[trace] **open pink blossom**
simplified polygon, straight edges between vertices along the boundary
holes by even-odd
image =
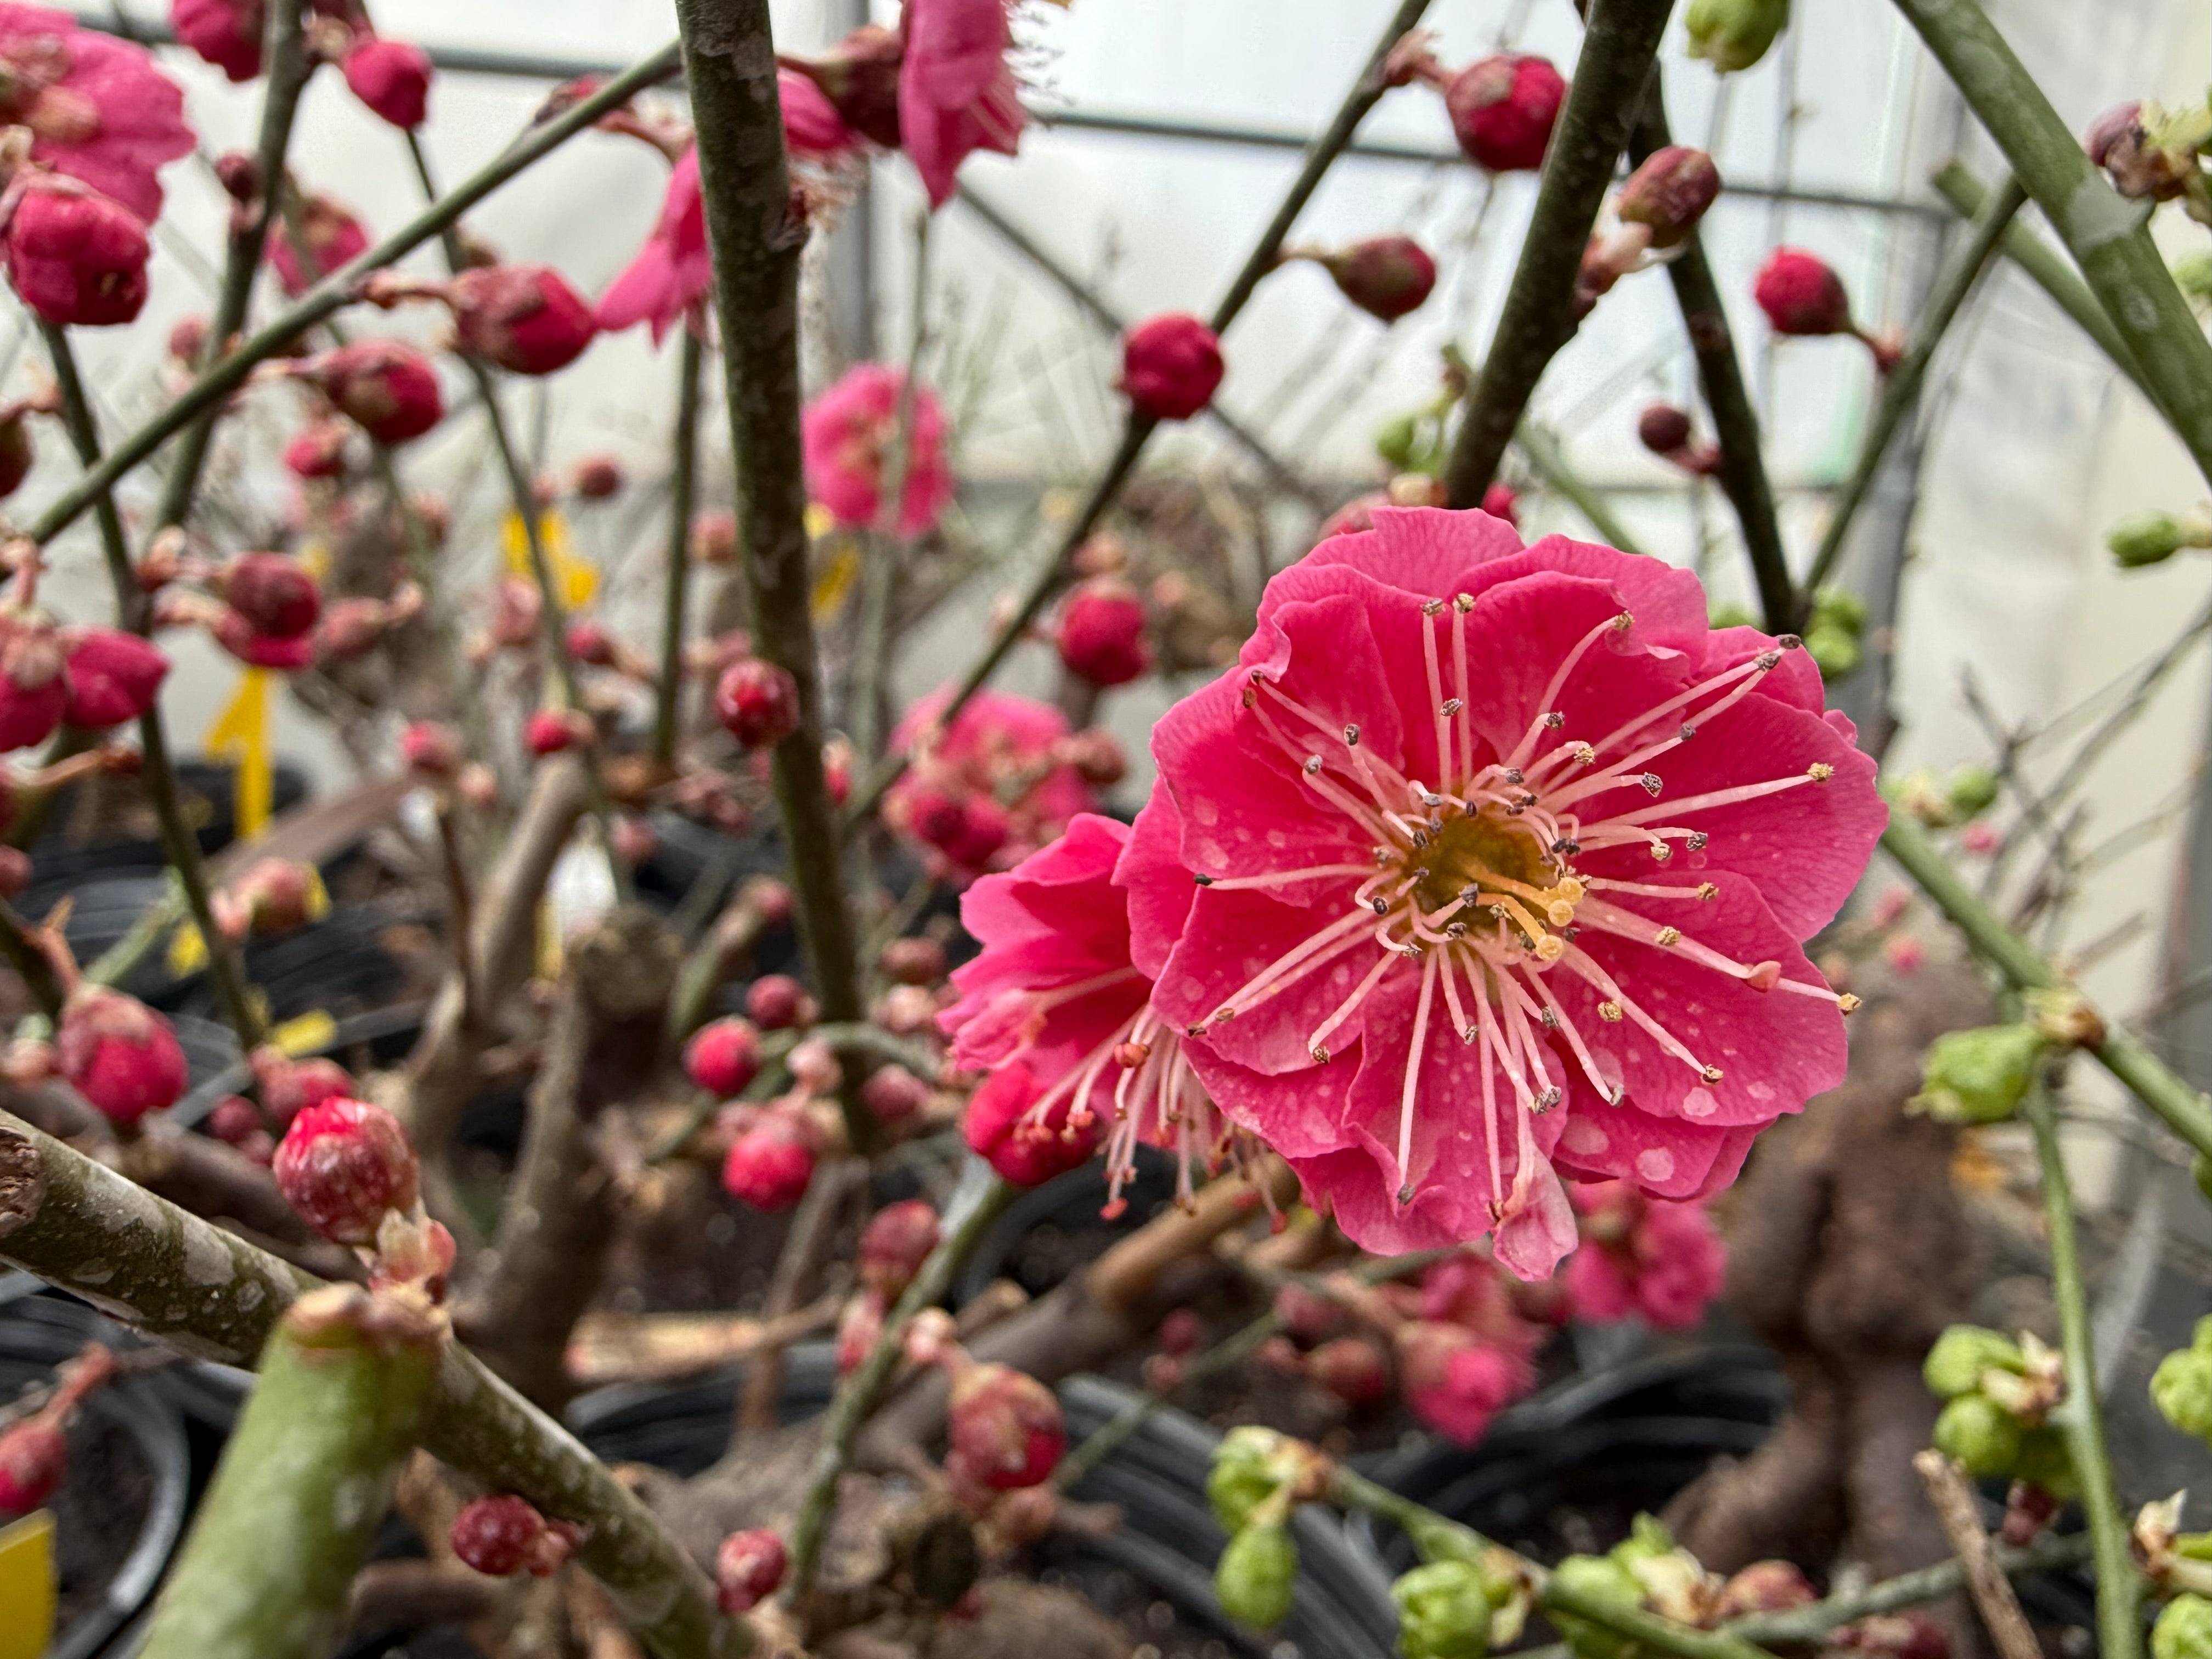
[[[901,143],[926,185],[933,208],[941,206],[953,194],[956,170],[967,155],[980,148],[1013,155],[1027,117],[1019,100],[1019,86],[1006,58],[1012,43],[1008,0],[907,0],[902,15],[903,55],[897,83]]]
[[[1606,1323],[1638,1316],[1656,1328],[1687,1329],[1701,1322],[1706,1307],[1721,1291],[1726,1277],[1727,1251],[1701,1202],[1674,1203],[1649,1199],[1626,1182],[1601,1182],[1576,1187],[1571,1196],[1583,1218],[1583,1243],[1568,1263],[1566,1287],[1575,1318]]]
[[[712,276],[699,179],[696,149],[688,149],[674,166],[655,228],[631,264],[616,277],[599,302],[598,319],[601,330],[617,331],[644,320],[650,323],[653,341],[658,346],[671,326],[683,320],[696,332],[705,328],[704,299]]]
[[[1794,641],[1710,625],[1696,579],[1657,562],[1553,536],[1530,547],[1486,513],[1375,508],[1371,532],[1334,536],[1270,582],[1237,668],[1170,710],[1153,732],[1161,782],[1127,855],[1139,945],[1170,944],[1153,1003],[1187,1033],[1186,1054],[1223,1112],[1291,1159],[1312,1194],[1361,1245],[1387,1255],[1492,1234],[1498,1261],[1522,1279],[1545,1278],[1577,1237],[1560,1176],[1626,1179],[1652,1196],[1688,1200],[1730,1182],[1759,1129],[1840,1080],[1845,1049],[1839,1002],[1799,949],[1856,882],[1887,817],[1848,720],[1823,711],[1820,676]],[[1141,890],[1173,878],[1199,888],[1181,922],[1168,894]]]
[[[834,103],[813,81],[793,69],[779,69],[778,93],[787,152],[795,161],[825,167],[835,167],[861,154],[864,139],[843,120]]]
[[[160,216],[163,193],[157,176],[160,167],[192,151],[195,139],[183,118],[183,92],[159,70],[143,47],[80,26],[68,11],[0,3],[0,125],[24,126],[33,135],[30,156],[113,198],[149,225]]]
[[[958,1066],[991,1074],[970,1109],[969,1139],[995,1165],[1014,1180],[1042,1164],[1050,1174],[1085,1158],[1103,1133],[1107,1145],[1110,1212],[1118,1212],[1139,1140],[1178,1152],[1180,1191],[1189,1194],[1192,1161],[1215,1167],[1226,1148],[1224,1128],[1182,1054],[1180,1035],[1150,1007],[1151,975],[1134,960],[1127,893],[1113,878],[1131,841],[1128,827],[1089,812],[1074,817],[1065,835],[1007,873],[983,878],[963,896],[962,921],[984,949],[952,976],[962,997],[939,1017]]]
[[[844,526],[872,528],[879,518],[886,456],[897,436],[903,372],[873,362],[856,364],[807,405],[802,416],[805,475],[811,496]],[[915,537],[933,527],[953,494],[954,483],[945,457],[945,422],[941,404],[927,387],[915,387],[906,441],[906,468],[896,527],[901,537]]]
[[[1096,806],[1093,793],[1075,765],[1075,747],[1066,717],[1053,706],[1017,696],[984,690],[969,698],[947,727],[941,718],[951,697],[948,686],[920,699],[908,709],[892,734],[891,750],[911,757],[909,767],[885,797],[884,815],[892,828],[927,848],[938,873],[954,881],[1012,867],[1052,839],[1076,816]]]

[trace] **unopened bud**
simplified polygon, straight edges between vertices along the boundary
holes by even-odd
[[[910,1200],[888,1206],[872,1218],[861,1235],[858,1254],[858,1269],[862,1283],[895,1298],[910,1284],[939,1241],[941,1230],[937,1211],[924,1200]]]
[[[2015,1024],[1945,1033],[1930,1046],[1924,1062],[1922,1091],[1910,1103],[1912,1109],[1942,1122],[1988,1124],[2012,1118],[2033,1081],[2046,1048],[2045,1037],[2032,1025]]]
[[[745,1613],[775,1593],[783,1580],[787,1566],[787,1551],[779,1534],[769,1528],[757,1528],[732,1534],[723,1540],[716,1553],[715,1577],[718,1602],[723,1613],[732,1617]]]
[[[1279,1522],[1254,1522],[1234,1534],[1217,1564],[1214,1583],[1217,1599],[1223,1611],[1239,1624],[1255,1630],[1267,1630],[1280,1623],[1291,1613],[1298,1564],[1297,1547],[1286,1526]]]
[[[902,1066],[886,1065],[873,1072],[861,1086],[861,1100],[872,1116],[884,1124],[896,1124],[911,1117],[927,1103],[931,1091],[928,1085]]]
[[[773,973],[756,979],[747,988],[745,1001],[747,1013],[762,1030],[775,1030],[801,1027],[812,1023],[811,998],[793,977]]]
[[[1817,1592],[1802,1571],[1792,1562],[1778,1559],[1754,1561],[1729,1577],[1711,1608],[1711,1618],[1715,1624],[1756,1613],[1779,1612],[1809,1604],[1817,1599]]]
[[[718,1097],[729,1098],[740,1094],[758,1073],[761,1064],[761,1050],[757,1030],[742,1017],[728,1016],[709,1022],[691,1036],[684,1051],[684,1065],[688,1077],[696,1086]]]
[[[720,1174],[724,1191],[754,1207],[774,1213],[798,1204],[811,1182],[817,1158],[813,1128],[804,1110],[794,1107],[764,1108],[728,1149]]]
[[[943,945],[934,939],[921,938],[901,938],[888,944],[879,955],[878,963],[887,976],[901,984],[926,986],[935,983],[945,973],[946,957]]]
[[[1720,191],[1722,181],[1711,157],[1702,149],[1672,144],[1653,153],[1632,174],[1617,198],[1615,210],[1620,220],[1649,228],[1652,248],[1675,248],[1688,239]]]
[[[1358,307],[1387,324],[1419,308],[1433,290],[1437,272],[1433,258],[1414,240],[1400,234],[1370,238],[1345,248],[1315,256],[1329,272],[1342,295]]]
[[[2153,1627],[2150,1643],[2152,1659],[2212,1659],[2212,1600],[2192,1593],[2175,1596],[2160,1612]]]
[[[995,1491],[1036,1486],[1048,1478],[1066,1449],[1066,1431],[1060,1406],[1051,1390],[1035,1378],[1000,1363],[968,1365],[953,1380],[948,1407],[949,1462],[957,1460],[963,1474]]]
[[[272,1170],[280,1191],[294,1209],[325,1237],[341,1244],[372,1246],[386,1212],[411,1210],[417,1201],[417,1161],[403,1127],[389,1112],[372,1103],[340,1097],[319,1103],[294,1117],[276,1152]]]
[[[2212,548],[2212,513],[2199,509],[2183,514],[2163,512],[2145,513],[2124,520],[2107,534],[2107,547],[2119,565],[2129,569],[2160,563],[2184,548]]]
[[[1444,1559],[1423,1565],[1398,1577],[1390,1590],[1400,1620],[1399,1653],[1406,1659],[1482,1659],[1488,1650],[1490,1627],[1494,1608],[1484,1575],[1471,1562]]]
[[[1927,1387],[1940,1398],[1952,1399],[1980,1390],[1984,1372],[1995,1370],[2019,1375],[2026,1370],[2026,1359],[2019,1345],[1999,1332],[1984,1328],[1964,1324],[1949,1327],[1938,1338],[1923,1361],[1923,1374]]]
[[[67,1469],[67,1438],[61,1425],[39,1414],[0,1431],[0,1514],[23,1514],[42,1507],[59,1488]]]
[[[1750,68],[1763,58],[1789,21],[1790,0],[1692,0],[1686,16],[1691,56],[1709,61],[1717,73],[1726,74]]]
[[[2212,1353],[2201,1346],[2166,1354],[2154,1371],[2149,1388],[2154,1404],[2168,1422],[2183,1432],[2212,1443]]]
[[[1983,1394],[1972,1393],[1950,1400],[1938,1417],[1932,1437],[1935,1447],[1976,1477],[2011,1475],[2021,1455],[2023,1429],[2020,1420]]]
[[[732,665],[718,680],[714,698],[715,713],[725,727],[747,748],[770,748],[798,730],[800,714],[799,684],[788,671],[759,659],[749,658]]]
[[[1224,367],[1218,337],[1197,318],[1182,313],[1169,313],[1149,319],[1130,329],[1124,337],[1121,388],[1139,412],[1157,420],[1186,420],[1206,407],[1224,377]]]
[[[1307,1357],[1306,1375],[1344,1402],[1354,1407],[1367,1407],[1382,1401],[1389,1393],[1390,1379],[1386,1358],[1376,1344],[1362,1337],[1348,1336],[1327,1341]]]

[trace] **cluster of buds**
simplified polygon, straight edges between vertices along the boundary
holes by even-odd
[[[1613,199],[1609,222],[1602,224],[1586,244],[1576,285],[1576,314],[1583,315],[1624,276],[1677,255],[1694,233],[1698,223],[1719,194],[1722,181],[1711,155],[1692,147],[1672,145],[1656,150],[1638,167]]]
[[[455,1556],[471,1569],[491,1577],[508,1577],[521,1571],[537,1577],[549,1577],[567,1562],[584,1540],[583,1529],[569,1521],[549,1520],[526,1499],[513,1493],[475,1498],[461,1509],[451,1527],[450,1544]]]
[[[941,1230],[936,1210],[918,1199],[889,1205],[872,1218],[860,1237],[857,1263],[861,1288],[846,1304],[837,1329],[836,1358],[840,1376],[854,1370],[877,1346],[888,1310],[912,1282],[940,1240]]]
[[[97,1342],[88,1344],[78,1355],[58,1370],[50,1395],[35,1411],[0,1430],[0,1516],[24,1514],[43,1506],[60,1486],[67,1473],[67,1431],[70,1421],[85,1398],[112,1378],[118,1368],[112,1353]]]
[[[1723,459],[1717,444],[1696,440],[1692,416],[1680,406],[1667,402],[1654,402],[1639,414],[1637,430],[1639,442],[1648,451],[1692,476],[1708,477],[1717,474]]]
[[[1855,322],[1847,290],[1835,270],[1816,255],[1802,249],[1784,246],[1775,248],[1755,278],[1754,299],[1776,334],[1790,337],[1853,336],[1869,349],[1879,371],[1887,373],[1902,356],[1901,342],[1895,335],[1873,333]]]
[[[2212,192],[2202,168],[2200,155],[2212,141],[2212,107],[2202,103],[2170,113],[2155,103],[2129,101],[2108,110],[2089,128],[2084,149],[2123,198],[2154,203],[2179,199],[2191,217],[2212,224]]]
[[[218,931],[234,944],[252,935],[267,938],[291,932],[327,915],[331,902],[319,872],[313,866],[269,856],[257,861],[234,880],[210,894],[210,909]]]
[[[442,302],[453,319],[455,347],[463,353],[519,374],[538,377],[564,368],[583,353],[599,331],[593,310],[556,270],[543,265],[496,265],[465,270],[442,282],[382,270],[362,280],[360,297],[386,310],[413,300]]]
[[[1603,1555],[1571,1555],[1555,1569],[1556,1578],[1581,1598],[1627,1612],[1643,1610],[1693,1628],[1711,1629],[1729,1620],[1805,1605],[1817,1599],[1811,1585],[1792,1564],[1778,1560],[1755,1561],[1727,1578],[1709,1571],[1688,1552],[1678,1547],[1667,1528],[1646,1514],[1637,1516],[1630,1536]],[[1547,1612],[1579,1659],[1623,1659],[1634,1644],[1587,1619]]]
[[[1265,1630],[1279,1623],[1290,1613],[1299,1559],[1289,1522],[1297,1504],[1318,1500],[1327,1493],[1334,1469],[1328,1459],[1310,1445],[1265,1427],[1244,1426],[1231,1430],[1216,1447],[1206,1486],[1214,1518],[1231,1536],[1214,1572],[1216,1596],[1224,1613],[1249,1628]]]
[[[1950,830],[1974,820],[1995,805],[2001,790],[2001,779],[1990,767],[1969,762],[1955,768],[1943,779],[1925,769],[1911,773],[1887,790],[1893,805],[1929,829]]]
[[[1950,1328],[1938,1339],[1923,1361],[1923,1381],[1945,1402],[1932,1434],[1936,1448],[1977,1478],[2009,1477],[2017,1487],[2033,1488],[2054,1499],[2075,1496],[2080,1487],[2062,1434],[2046,1420],[2066,1394],[2062,1356],[2028,1333],[2015,1341],[1985,1328],[1961,1325]]]
[[[1863,660],[1867,606],[1862,599],[1845,589],[1831,586],[1816,592],[1802,637],[1803,646],[1827,683],[1832,684],[1856,671]]]
[[[324,1098],[293,1115],[273,1158],[272,1170],[279,1190],[293,1209],[326,1238],[355,1249],[370,1269],[372,1285],[389,1289],[408,1288],[436,1304],[454,1259],[454,1243],[446,1227],[427,1217],[420,1200],[418,1162],[404,1130],[392,1115],[375,1104],[340,1096]]]
[[[2212,548],[2212,508],[2199,507],[2181,514],[2157,511],[2131,516],[2108,532],[2106,544],[2116,562],[2124,568],[2137,568],[2162,562],[2184,549]]]
[[[1224,377],[1225,368],[1218,336],[1199,319],[1185,313],[1165,313],[1130,327],[1122,338],[1122,369],[1118,385],[1139,413],[1159,422],[1190,419],[1210,404]]]
[[[1051,1520],[1047,1485],[1066,1449],[1066,1425],[1058,1398],[1043,1382],[1003,1363],[977,1361],[954,1339],[951,1316],[933,1308],[919,1314],[907,1327],[903,1340],[905,1357],[917,1365],[940,1367],[948,1377],[947,1445],[944,1468],[949,1495],[964,1513],[1000,1536],[1037,1535]]]
[[[1341,248],[1303,248],[1285,250],[1278,256],[1277,265],[1296,261],[1310,262],[1326,270],[1344,297],[1361,310],[1388,325],[1420,307],[1432,293],[1437,276],[1434,259],[1416,240],[1400,234],[1368,238]]]
[[[1391,50],[1384,65],[1384,81],[1393,86],[1423,83],[1442,93],[1455,138],[1464,154],[1477,165],[1492,173],[1534,171],[1540,167],[1566,89],[1566,82],[1549,60],[1528,54],[1503,52],[1454,71],[1445,68],[1430,49],[1428,34],[1418,30],[1401,40]]]

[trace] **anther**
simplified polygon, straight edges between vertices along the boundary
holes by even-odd
[[[1612,625],[1615,631],[1625,632],[1633,625],[1634,619],[1631,612],[1624,611],[1612,620]]]
[[[1709,902],[1717,898],[1719,892],[1717,885],[1711,882],[1701,883],[1695,891],[1696,897],[1701,901]]]
[[[1307,757],[1302,768],[1307,776],[1317,775],[1322,769],[1324,764],[1321,757],[1315,755]]]
[[[1447,699],[1440,707],[1439,714],[1447,717],[1455,715],[1466,706],[1463,699],[1455,696]]]
[[[1211,1023],[1216,1026],[1227,1024],[1235,1018],[1236,1011],[1232,1006],[1225,1006],[1217,1009],[1212,1017]]]
[[[1443,817],[1439,815],[1432,814],[1426,821],[1426,827],[1431,835],[1441,835],[1444,826]]]
[[[1325,1065],[1329,1062],[1330,1055],[1329,1050],[1324,1046],[1316,1045],[1310,1048],[1310,1057],[1316,1064]]]
[[[1462,615],[1471,611],[1474,605],[1475,601],[1473,596],[1464,592],[1455,595],[1453,600],[1454,608]]]
[[[1678,729],[1679,737],[1681,741],[1687,742],[1695,736],[1696,729],[1694,726],[1686,722],[1680,725]]]
[[[1343,740],[1347,746],[1356,746],[1360,739],[1360,727],[1356,724],[1348,724],[1343,727],[1342,735]]]
[[[1124,1068],[1133,1070],[1142,1065],[1151,1054],[1150,1045],[1137,1042],[1125,1042],[1116,1046],[1114,1055],[1116,1063]]]
[[[1637,781],[1648,794],[1656,799],[1661,792],[1663,781],[1656,773],[1645,772]]]
[[[1376,896],[1370,901],[1370,907],[1376,915],[1381,916],[1389,915],[1389,904],[1387,900],[1380,896]]]
[[[1510,784],[1519,786],[1525,781],[1525,775],[1522,769],[1516,767],[1507,769],[1503,775],[1504,781]]]
[[[1417,829],[1410,833],[1409,840],[1411,847],[1416,851],[1429,845],[1430,837],[1425,830]]]
[[[1681,936],[1680,930],[1668,925],[1662,927],[1655,936],[1654,943],[1662,947],[1670,947],[1680,942]]]
[[[1579,854],[1582,849],[1579,842],[1571,837],[1564,837],[1553,842],[1551,852],[1562,857],[1568,857]]]
[[[1408,878],[1417,884],[1429,878],[1431,872],[1426,866],[1416,866],[1408,872]]]
[[[1570,755],[1576,764],[1587,766],[1593,763],[1596,757],[1596,751],[1594,746],[1587,742],[1577,742],[1570,748]]]
[[[1547,1030],[1559,1030],[1561,1024],[1556,1011],[1547,1006],[1541,1011],[1539,1022]]]
[[[1411,942],[1400,948],[1400,954],[1409,961],[1418,961],[1423,956],[1425,947],[1419,942]]]
[[[1442,806],[1443,798],[1438,793],[1430,791],[1424,791],[1420,796],[1421,804],[1426,808],[1432,810]]]
[[[1542,717],[1542,723],[1547,729],[1558,730],[1564,726],[1565,721],[1564,713],[1558,711],[1551,711],[1544,714]]]
[[[1432,617],[1441,614],[1445,607],[1445,602],[1441,599],[1428,599],[1422,603],[1421,608],[1423,616]]]
[[[1651,848],[1651,855],[1656,862],[1662,864],[1667,863],[1671,858],[1673,850],[1669,844],[1662,841],[1652,842]]]
[[[1479,902],[1480,890],[1477,884],[1471,884],[1460,890],[1457,896],[1461,903],[1471,906]]]
[[[1755,660],[1756,666],[1763,671],[1770,671],[1779,665],[1782,654],[1779,651],[1769,650],[1759,654]]]
[[[1862,999],[1853,994],[1846,992],[1838,997],[1838,1006],[1840,1012],[1847,1016],[1854,1012],[1863,1006]]]
[[[1827,781],[1834,776],[1834,767],[1830,763],[1815,762],[1808,768],[1806,775],[1811,781],[1820,784]]]
[[[1580,926],[1569,926],[1564,929],[1561,937],[1566,940],[1572,941],[1579,936],[1581,930]]]
[[[1607,1099],[1609,1104],[1618,1108],[1625,1102],[1626,1091],[1625,1085],[1616,1084],[1612,1086]]]
[[[1693,832],[1686,838],[1686,844],[1689,851],[1696,853],[1704,851],[1709,843],[1710,837],[1707,833],[1700,830]]]
[[[1625,1017],[1624,1010],[1619,1002],[1607,1000],[1600,1002],[1597,1006],[1597,1013],[1603,1022],[1610,1024],[1621,1022]]]
[[[1537,1099],[1535,1108],[1539,1113],[1546,1112],[1559,1105],[1563,1098],[1563,1091],[1557,1085],[1546,1089]]]
[[[1722,1069],[1717,1066],[1706,1065],[1700,1069],[1700,1076],[1706,1084],[1717,1084],[1722,1081],[1723,1074]]]
[[[1803,642],[1799,635],[1793,634],[1786,634],[1778,637],[1778,643],[1784,651],[1794,651],[1802,647]]]
[[[1413,1201],[1416,1190],[1413,1182],[1409,1179],[1399,1190],[1397,1196],[1397,1203],[1401,1208]]]
[[[1479,1039],[1479,1026],[1471,1022],[1462,1030],[1462,1042],[1472,1045]]]
[[[1372,858],[1378,866],[1385,864],[1389,861],[1390,855],[1389,848],[1382,844],[1376,844],[1371,848]]]
[[[1447,925],[1444,930],[1447,937],[1455,939],[1464,938],[1468,932],[1468,925],[1462,921],[1454,921]]]
[[[1204,1024],[1188,1024],[1184,1029],[1184,1034],[1188,1038],[1195,1039],[1203,1037],[1206,1032],[1206,1027]]]
[[[1194,876],[1194,884],[1199,886],[1205,887],[1213,884],[1215,878],[1208,875],[1200,873]]]
[[[1256,693],[1248,686],[1241,694],[1241,705],[1249,711],[1256,708]]]

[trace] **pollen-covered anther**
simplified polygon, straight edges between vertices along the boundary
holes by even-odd
[[[1317,775],[1322,770],[1323,762],[1321,757],[1314,755],[1307,757],[1303,764],[1303,769],[1306,775],[1310,777]]]
[[[1310,1048],[1310,1057],[1316,1064],[1325,1065],[1328,1063],[1330,1059],[1330,1051],[1324,1046],[1316,1045]]]
[[[1562,728],[1565,723],[1564,713],[1558,711],[1550,711],[1542,714],[1542,723],[1546,729],[1555,730]]]
[[[1656,798],[1663,787],[1661,777],[1656,773],[1646,772],[1639,776],[1637,781],[1650,796]]]
[[[1461,1034],[1464,1043],[1472,1045],[1479,1039],[1480,1029],[1478,1024],[1471,1021],[1462,1028]]]
[[[1126,1070],[1133,1070],[1141,1066],[1152,1053],[1150,1044],[1132,1041],[1120,1043],[1114,1051],[1115,1062]]]
[[[1806,775],[1810,780],[1817,783],[1824,783],[1833,778],[1835,769],[1831,763],[1817,761],[1808,767]]]
[[[1360,740],[1361,728],[1356,724],[1346,724],[1342,730],[1342,739],[1347,746],[1357,746]]]
[[[1654,944],[1662,947],[1668,947],[1679,943],[1681,938],[1680,930],[1668,925],[1661,928],[1655,936]]]
[[[1607,1000],[1598,1003],[1597,1011],[1600,1018],[1606,1023],[1612,1024],[1621,1022],[1625,1017],[1624,1009],[1619,1002]]]
[[[1547,1111],[1559,1105],[1564,1097],[1563,1090],[1556,1085],[1547,1088],[1537,1098],[1535,1109],[1539,1113]]]
[[[1207,1028],[1204,1023],[1185,1025],[1184,1034],[1187,1037],[1194,1039],[1201,1038],[1206,1034]]]
[[[1695,890],[1695,896],[1699,901],[1709,902],[1717,899],[1720,890],[1717,884],[1711,882],[1706,882],[1699,884]]]
[[[1445,601],[1439,599],[1429,599],[1424,601],[1421,605],[1422,614],[1425,617],[1433,617],[1441,614],[1445,607]]]
[[[1579,741],[1571,745],[1569,753],[1575,764],[1585,766],[1594,763],[1597,757],[1595,746],[1585,741]]]
[[[1624,611],[1613,618],[1611,625],[1616,632],[1626,632],[1633,625],[1634,618],[1631,612]]]
[[[1463,699],[1455,696],[1445,700],[1440,706],[1438,711],[1441,715],[1447,717],[1456,715],[1466,706]]]
[[[1847,1016],[1857,1011],[1863,1005],[1862,999],[1853,994],[1846,992],[1838,995],[1838,1006],[1840,1012]]]
[[[1556,1030],[1560,1027],[1559,1017],[1554,1010],[1547,1006],[1541,1011],[1540,1016],[1540,1022],[1546,1029]]]
[[[1547,935],[1534,943],[1534,952],[1540,961],[1547,963],[1556,962],[1564,956],[1566,947],[1566,941],[1559,936]]]
[[[1718,1084],[1723,1080],[1723,1072],[1718,1066],[1707,1065],[1701,1067],[1700,1075],[1704,1082],[1709,1085]]]
[[[1709,843],[1710,838],[1706,832],[1698,831],[1690,835],[1686,839],[1686,845],[1691,853],[1697,853],[1704,851]]]
[[[1651,845],[1651,855],[1655,862],[1662,864],[1667,863],[1672,858],[1673,849],[1670,844],[1663,841],[1655,841]]]
[[[1476,602],[1472,595],[1465,592],[1460,592],[1454,597],[1453,606],[1460,614],[1464,615],[1471,611]]]

